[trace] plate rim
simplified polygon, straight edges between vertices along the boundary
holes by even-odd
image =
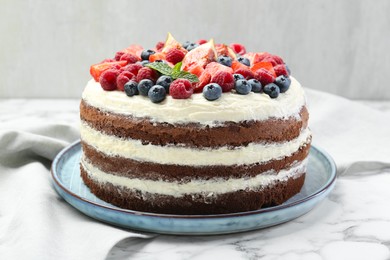
[[[331,168],[331,176],[327,181],[325,185],[310,195],[298,200],[287,204],[283,204],[271,207],[250,211],[231,213],[218,214],[200,215],[189,215],[167,214],[147,212],[138,211],[107,206],[87,199],[71,191],[60,182],[56,168],[63,157],[76,146],[81,145],[81,140],[78,139],[61,150],[55,157],[51,165],[50,171],[53,180],[58,187],[69,195],[85,203],[94,205],[93,206],[116,212],[138,216],[165,218],[186,219],[184,220],[193,219],[203,219],[226,218],[249,216],[264,213],[276,211],[295,206],[311,200],[319,196],[325,192],[335,183],[337,176],[336,165],[332,157],[324,150],[312,144],[310,149],[316,150],[326,158]]]

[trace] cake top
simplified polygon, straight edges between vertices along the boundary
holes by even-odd
[[[90,72],[95,81],[99,82],[103,91],[112,92],[125,92],[117,95],[132,97],[139,95],[148,97],[154,103],[166,104],[167,95],[170,99],[188,99],[198,103],[199,96],[208,101],[220,100],[224,95],[239,95],[238,99],[242,99],[247,96],[253,99],[254,95],[261,95],[264,100],[273,99],[278,100],[290,87],[292,79],[289,68],[279,56],[264,52],[247,52],[244,46],[236,43],[228,45],[224,44],[215,44],[213,39],[208,41],[200,40],[195,43],[187,41],[182,44],[175,39],[169,32],[166,41],[157,43],[154,49],[145,49],[139,45],[132,45],[116,53],[114,59],[106,59],[101,62],[90,67]]]

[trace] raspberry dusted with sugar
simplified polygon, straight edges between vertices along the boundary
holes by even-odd
[[[121,61],[125,60],[126,61],[127,61],[128,64],[132,64],[135,63],[140,60],[138,57],[130,53],[127,53],[123,54],[120,58]]]
[[[287,77],[289,76],[289,74],[287,70],[285,65],[283,64],[278,64],[280,65],[276,65],[274,68],[274,70],[277,76],[283,75]]]
[[[262,85],[264,86],[270,83],[274,82],[275,79],[273,75],[267,70],[263,68],[259,69],[255,72],[255,79],[256,79],[261,82]]]
[[[116,80],[117,84],[117,89],[124,91],[124,86],[127,82],[131,80],[135,81],[136,79],[135,75],[132,73],[128,71],[124,71],[120,73]]]
[[[160,41],[160,42],[157,43],[155,47],[157,51],[161,51],[163,48],[165,44],[165,43]]]
[[[235,83],[233,75],[231,73],[224,71],[219,71],[214,75],[212,76],[211,81],[212,83],[216,83],[221,86],[223,92],[227,92],[231,91],[234,87],[234,83]]]
[[[104,90],[109,91],[116,90],[117,88],[117,76],[119,75],[119,71],[116,69],[106,69],[100,76],[99,81],[101,85],[101,86]]]
[[[246,79],[253,79],[254,77],[254,73],[248,68],[240,68],[235,71],[236,74],[240,74]]]
[[[123,66],[123,71],[128,71],[135,75],[137,75],[139,70],[144,67],[139,63],[135,63],[133,64],[129,64],[124,67]]]
[[[171,63],[173,64],[177,64],[177,63],[182,61],[185,55],[183,52],[178,49],[174,48],[170,48],[172,49],[169,49],[166,55],[166,60]]]
[[[186,79],[175,79],[171,84],[169,90],[169,94],[175,99],[186,99],[190,97],[193,93],[193,90],[192,85],[190,81]]]
[[[142,67],[138,72],[138,73],[136,77],[137,82],[139,82],[144,79],[148,79],[154,81],[152,82],[156,82],[156,81],[159,75],[158,74],[156,71],[148,67]]]

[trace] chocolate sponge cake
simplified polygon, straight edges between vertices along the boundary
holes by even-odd
[[[280,204],[299,192],[304,182],[308,155],[311,141],[311,133],[308,127],[308,113],[303,89],[297,80],[291,76],[283,61],[278,56],[267,53],[246,53],[236,45],[223,47],[210,42],[189,50],[177,42],[172,42],[173,37],[162,49],[148,50],[133,46],[121,51],[126,57],[122,59],[120,53],[116,55],[116,60],[106,60],[91,67],[93,79],[89,81],[83,93],[80,106],[81,128],[81,138],[83,154],[80,164],[82,179],[94,194],[105,201],[122,208],[140,211],[173,214],[216,214],[248,211]],[[185,63],[196,52],[208,58]]]

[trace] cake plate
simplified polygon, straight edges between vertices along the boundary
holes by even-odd
[[[123,228],[164,234],[187,235],[211,235],[233,233],[259,229],[283,223],[294,219],[308,212],[328,195],[335,185],[336,169],[333,159],[325,151],[313,145],[310,150],[306,179],[301,192],[280,205],[263,209],[245,212],[225,214],[203,215],[178,215],[141,212],[119,208],[101,200],[91,193],[80,177],[79,165],[81,154],[81,143],[77,141],[64,149],[57,155],[52,164],[51,171],[55,190],[71,205],[86,215],[103,222]]]

